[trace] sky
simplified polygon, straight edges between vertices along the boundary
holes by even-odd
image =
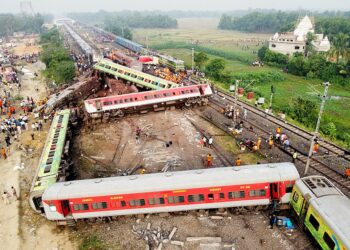
[[[350,10],[350,0],[333,0],[329,1],[323,0],[175,0],[171,1],[167,0],[31,0],[34,12],[42,12],[60,14],[71,12],[94,12],[100,10],[114,11],[127,10],[207,10],[211,11],[215,10],[222,11],[238,10],[252,8],[272,9],[293,10],[302,9],[323,11],[324,10]],[[0,10],[1,13],[16,13],[20,12],[20,4],[21,0],[0,0],[1,7]]]

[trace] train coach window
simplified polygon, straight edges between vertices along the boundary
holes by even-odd
[[[75,204],[73,207],[74,211],[89,210],[88,204]]]
[[[183,203],[185,201],[184,196],[169,196],[168,198],[168,202],[171,203]]]
[[[144,206],[145,204],[145,200],[143,199],[139,199],[135,200],[131,200],[130,199],[129,204],[131,207],[138,206]]]
[[[105,202],[99,202],[97,203],[92,203],[92,209],[96,210],[97,209],[103,209],[107,208],[107,203]]]
[[[224,193],[220,193],[219,196],[220,199],[224,199],[225,198],[225,194]]]
[[[121,201],[120,203],[121,207],[125,207],[126,206],[126,202],[125,201]]]
[[[245,194],[244,191],[237,191],[235,192],[229,192],[228,194],[228,198],[233,199],[241,198],[245,198]]]
[[[316,231],[318,231],[320,223],[319,225],[319,223],[315,217],[311,214],[309,220],[309,221]]]
[[[107,105],[106,106],[114,104],[111,102],[113,101],[109,101],[107,102],[103,102],[103,105]]]
[[[164,198],[160,197],[162,198],[150,198],[148,199],[149,205],[154,205],[165,204],[165,202]]]
[[[266,191],[263,189],[259,190],[251,190],[249,191],[249,195],[250,197],[254,197],[265,196],[266,195]]]
[[[294,192],[293,196],[293,200],[296,204],[297,203],[299,198],[299,194],[296,192]]]
[[[293,188],[293,184],[287,184],[286,187],[286,193],[292,193]]]
[[[204,196],[203,194],[199,194],[197,195],[189,195],[188,197],[188,201],[191,202],[199,202],[204,201]]]
[[[329,248],[330,249],[334,249],[335,245],[334,241],[333,240],[326,231],[323,236],[323,239],[325,243],[326,243]]]

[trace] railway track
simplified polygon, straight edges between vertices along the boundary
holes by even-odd
[[[296,126],[292,124],[288,123],[284,120],[267,113],[262,110],[258,109],[255,107],[239,100],[237,100],[237,104],[242,107],[255,114],[277,125],[278,126],[295,134],[298,134],[298,136],[303,138],[309,140],[313,137],[313,134]],[[323,138],[317,137],[319,145],[321,146],[329,152],[341,157],[345,159],[350,162],[350,151],[342,148],[338,146],[331,142],[324,140]],[[232,96],[222,91],[218,91],[217,95],[231,102],[234,102],[235,98]]]
[[[310,168],[319,174],[323,175],[327,177],[333,181],[346,195],[350,196],[350,180],[344,178],[343,174],[326,164],[316,157],[311,158]],[[295,126],[291,124],[285,123],[285,121],[279,118],[274,117],[273,115],[267,114],[263,111],[241,101],[237,101],[238,106],[243,107],[252,113],[292,133],[306,140],[311,140],[312,134]],[[333,155],[338,157],[342,157],[349,162],[349,156],[347,155],[347,151],[334,144],[320,139],[319,144],[326,150],[333,153]],[[221,101],[217,98],[211,98],[210,103],[211,105],[215,105],[218,107],[211,107],[218,111],[226,106],[222,106],[222,100],[225,100],[229,102],[234,102],[234,97],[222,92],[218,92],[218,96],[222,99]],[[283,145],[276,144],[281,150],[290,155],[292,155],[295,150],[299,153],[298,159],[302,164],[306,164],[307,160],[307,154],[298,148],[290,146],[288,149],[284,148]],[[270,132],[254,123],[248,121],[244,121],[262,132],[260,134],[262,138],[267,139]],[[217,124],[217,121],[212,121],[210,121]]]

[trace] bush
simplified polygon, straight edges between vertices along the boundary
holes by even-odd
[[[336,125],[332,122],[330,122],[325,125],[327,126],[321,127],[321,131],[330,138],[333,139],[336,137],[337,131]]]
[[[108,249],[104,243],[95,235],[91,235],[89,236],[84,238],[82,242],[79,247],[79,250],[106,250]]]

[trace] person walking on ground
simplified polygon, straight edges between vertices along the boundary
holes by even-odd
[[[236,167],[237,166],[241,166],[241,159],[238,157],[235,162]]]
[[[12,185],[11,189],[12,195],[15,199],[16,198],[17,201],[19,198],[17,194],[17,191],[16,190]]]
[[[276,223],[277,218],[275,214],[271,214],[270,217],[270,229],[273,229],[274,224]]]
[[[137,145],[141,144],[140,140],[140,136],[138,135],[136,135],[136,144],[139,144]]]
[[[295,150],[292,156],[293,160],[292,158],[292,163],[295,163],[296,160],[298,155],[296,151]]]
[[[347,167],[346,169],[345,167],[344,176],[346,179],[350,179],[350,167]]]
[[[9,205],[10,203],[9,197],[6,191],[4,191],[3,195],[2,193],[2,198],[5,204],[5,205]]]
[[[212,165],[213,158],[211,154],[208,154],[207,157],[207,167],[211,167]]]
[[[208,145],[210,149],[211,148],[213,143],[213,139],[211,136],[208,141]]]
[[[140,137],[141,135],[141,130],[138,126],[136,130],[136,135]]]
[[[3,148],[2,146],[1,151],[2,158],[6,160],[7,159],[7,155],[6,151],[4,147]]]

